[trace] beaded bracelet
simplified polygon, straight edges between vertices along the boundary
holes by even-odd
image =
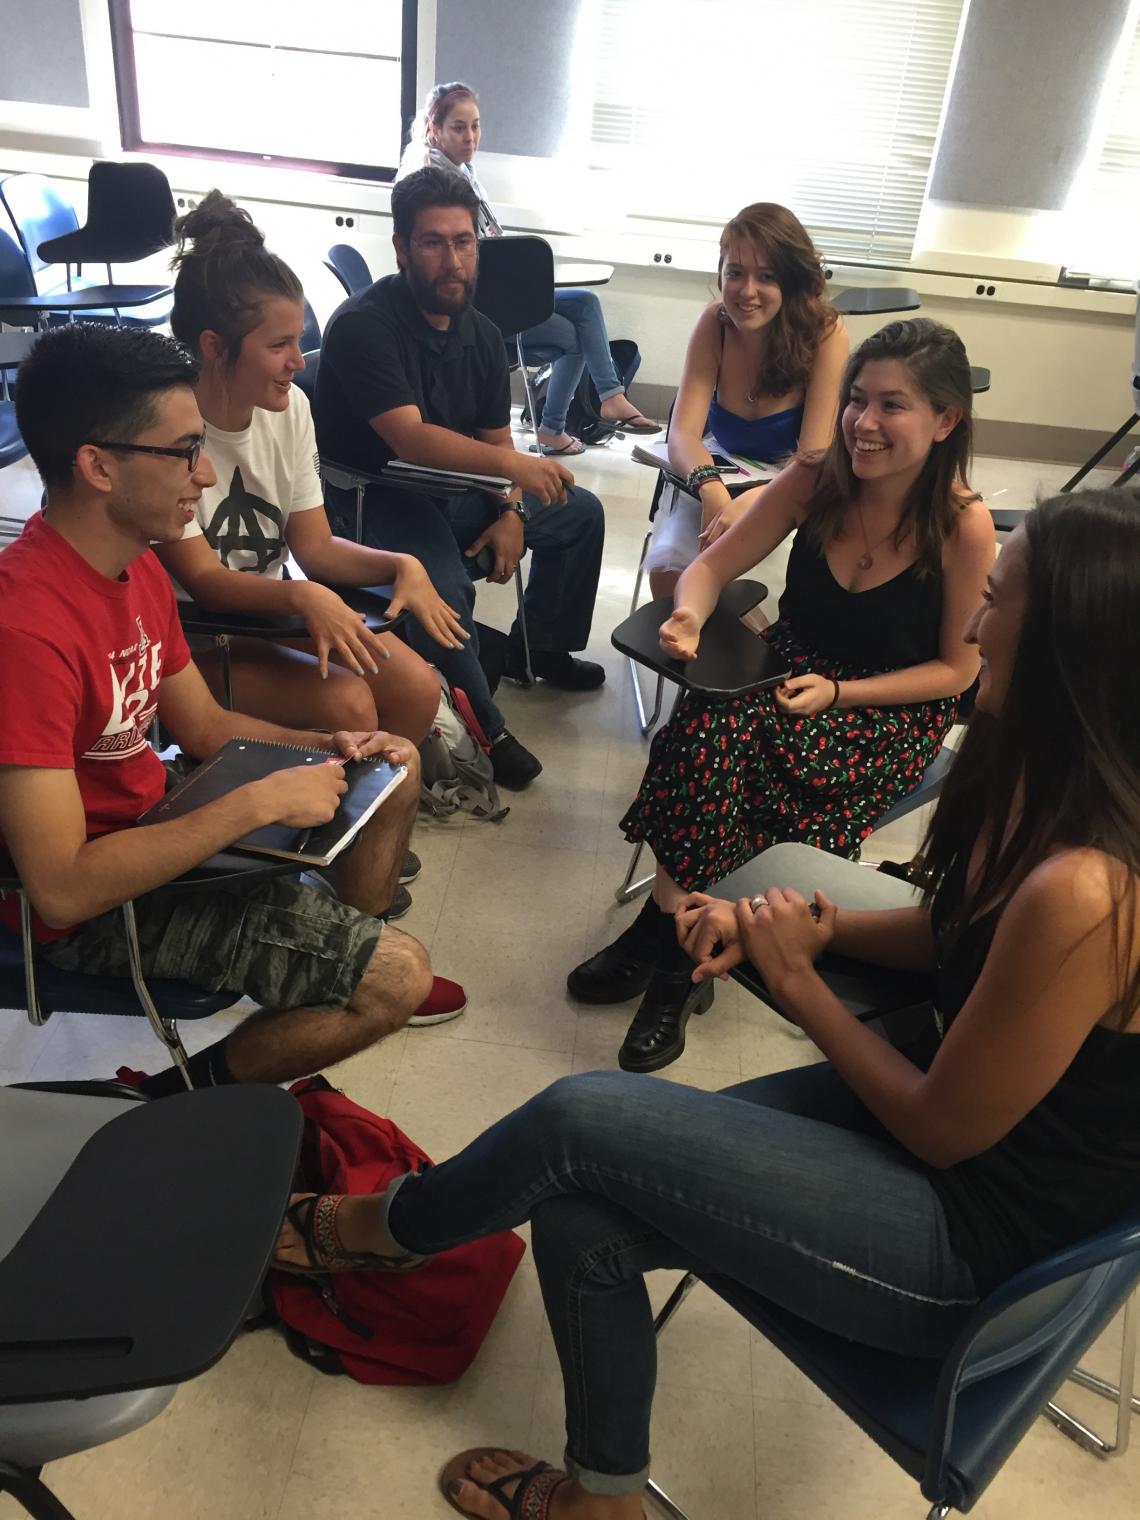
[[[720,471],[712,464],[695,467],[686,478],[686,489],[689,494],[699,497],[700,487],[709,480],[720,480]]]

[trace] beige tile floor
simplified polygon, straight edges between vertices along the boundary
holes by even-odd
[[[651,477],[614,445],[590,452],[576,474],[607,503],[608,539],[590,654],[606,663],[609,684],[597,695],[503,691],[509,722],[545,761],[545,773],[500,827],[458,820],[419,826],[414,843],[425,864],[405,926],[425,942],[439,971],[463,979],[471,1002],[465,1018],[443,1027],[408,1031],[338,1068],[334,1079],[355,1098],[392,1117],[437,1157],[460,1147],[494,1119],[562,1074],[612,1066],[630,1009],[578,1009],[565,995],[565,970],[606,940],[637,911],[612,901],[629,855],[614,826],[644,767],[645,746],[635,729],[628,673],[607,638],[626,612],[643,529]],[[562,1396],[528,1253],[476,1364],[460,1385],[442,1389],[371,1389],[322,1377],[295,1361],[270,1331],[243,1337],[212,1372],[182,1389],[161,1419],[117,1444],[56,1464],[49,1479],[81,1520],[419,1520],[450,1513],[433,1489],[440,1460],[464,1446],[494,1440],[558,1457]],[[810,1514],[876,1520],[925,1514],[916,1487],[738,1317],[698,1289],[663,1340],[654,1427],[655,1475],[696,1520],[790,1520]],[[1133,1512],[1140,1497],[1140,1457],[1101,1465],[1039,1421],[982,1503],[983,1516],[1094,1519]],[[107,1074],[120,1064],[154,1068],[156,1049],[140,1021],[59,1016],[37,1031],[15,1013],[0,1013],[0,1082]],[[663,1077],[708,1088],[813,1059],[815,1052],[772,1013],[733,985],[718,990],[715,1010],[692,1030],[686,1054]],[[977,464],[977,482],[1003,505],[1025,505],[1067,477],[1063,468],[984,458]],[[29,512],[39,500],[38,482],[26,462],[0,475],[0,513]],[[907,858],[921,825],[915,817],[875,836],[867,858]],[[484,588],[479,597],[481,618],[507,626],[512,599],[508,589]],[[212,1041],[233,1013],[184,1031],[192,1047]],[[1070,1402],[1104,1424],[1108,1406],[1075,1391]],[[775,598],[784,580],[779,555],[763,571]],[[1111,1364],[1111,1332],[1094,1356]],[[659,1303],[672,1285],[664,1276],[652,1286]],[[11,1501],[0,1500],[0,1520],[16,1514]]]

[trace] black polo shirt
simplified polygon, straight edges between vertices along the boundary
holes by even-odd
[[[509,425],[510,409],[509,374],[501,332],[488,318],[468,307],[444,332],[433,327],[420,312],[402,272],[382,278],[340,305],[329,320],[323,338],[313,408],[319,453],[327,460],[378,473],[394,455],[369,423],[369,419],[400,406],[415,405],[425,421],[468,436]]]

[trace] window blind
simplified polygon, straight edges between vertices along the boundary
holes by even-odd
[[[621,172],[623,199],[630,214],[722,223],[748,202],[779,201],[797,213],[827,255],[897,260],[910,257],[954,59],[964,0],[745,0],[583,0],[575,58],[575,96],[587,105],[572,120],[564,150],[586,155],[592,167]]]
[[[1133,3],[1123,37],[1117,65],[1110,72],[1098,118],[1099,132],[1094,132],[1094,153],[1079,178],[1066,212],[1069,269],[1101,277],[1135,279],[1140,271],[1140,3]]]

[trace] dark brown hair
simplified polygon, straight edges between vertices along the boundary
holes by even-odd
[[[950,922],[957,926],[1008,902],[1025,878],[1057,848],[1097,848],[1122,864],[1113,933],[1119,992],[1114,1009],[1123,1028],[1140,1004],[1140,966],[1133,972],[1136,893],[1140,864],[1140,666],[1130,634],[1140,615],[1140,494],[1120,489],[1101,489],[1054,496],[1026,515],[1028,600],[1008,689],[999,714],[978,713],[972,718],[933,817],[924,848],[927,903],[951,873],[965,873],[976,840],[986,841],[980,871],[967,886]]]
[[[777,203],[756,203],[744,208],[726,225],[721,234],[717,287],[721,289],[723,268],[734,242],[747,244],[774,273],[781,292],[781,308],[765,329],[765,342],[759,371],[754,383],[761,393],[778,397],[808,384],[819,343],[838,321],[838,315],[825,296],[826,285],[819,255],[806,230],[791,211]]]
[[[967,501],[977,499],[967,485],[973,445],[971,370],[962,340],[949,328],[928,318],[894,321],[863,341],[848,360],[838,405],[840,423],[863,365],[873,360],[897,360],[905,366],[916,387],[938,414],[952,407],[961,412],[959,421],[945,439],[935,442],[910,493],[893,540],[897,550],[912,531],[918,548],[916,567],[920,577],[935,573],[940,569],[943,546],[955,531],[959,514]],[[847,509],[858,494],[859,485],[840,424],[828,449],[818,456],[819,472],[805,528],[821,552],[841,535]]]
[[[453,106],[463,100],[469,100],[478,105],[478,98],[474,90],[461,80],[447,83],[437,83],[428,93],[419,121],[423,143],[430,142],[430,127],[442,127]]]
[[[287,263],[266,248],[264,237],[246,211],[216,189],[209,192],[199,205],[174,222],[178,248],[171,266],[177,270],[170,326],[176,337],[198,354],[202,331],[213,330],[224,340],[229,365],[236,363],[245,336],[259,324],[266,300],[276,298],[303,302],[302,284]]]

